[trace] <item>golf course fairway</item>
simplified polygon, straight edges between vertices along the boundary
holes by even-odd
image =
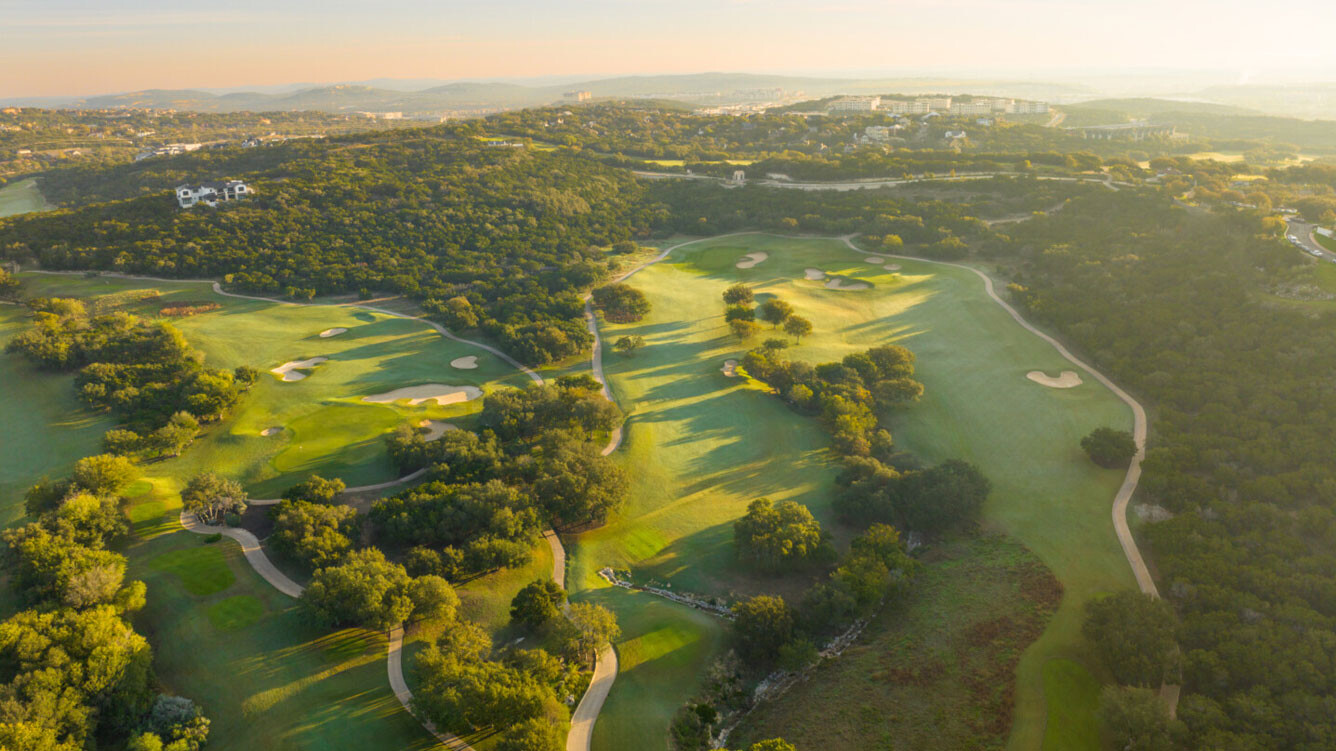
[[[340,306],[294,306],[215,295],[208,285],[72,275],[22,274],[27,295],[80,297],[96,311],[117,309],[152,318],[170,306],[216,304],[216,310],[171,320],[212,367],[251,366],[262,374],[229,417],[209,425],[182,457],[143,464],[144,476],[126,491],[135,536],[125,550],[132,576],[148,583],[148,603],[134,623],[153,642],[156,672],[167,691],[193,697],[212,720],[209,748],[232,751],[259,748],[293,751],[378,748],[429,749],[439,745],[397,701],[386,678],[386,635],[361,628],[330,632],[309,622],[296,603],[259,578],[231,540],[215,541],[180,529],[180,488],[193,475],[210,470],[242,481],[253,498],[272,498],[313,472],[357,485],[395,480],[397,473],[386,457],[382,435],[399,425],[433,419],[470,427],[482,400],[451,404],[363,403],[363,397],[426,383],[474,386],[485,392],[528,384],[527,376],[477,348],[445,339],[423,323]],[[83,410],[70,375],[40,372],[16,355],[0,353],[0,380],[22,390],[23,398],[4,400],[0,420],[26,437],[18,451],[6,451],[0,467],[0,487],[12,501],[2,510],[9,525],[22,517],[22,492],[42,475],[65,477],[76,460],[101,451],[101,433],[115,425],[115,418]],[[530,567],[474,581],[462,595],[465,611],[498,629],[513,591],[550,568],[550,558],[539,555]],[[316,356],[328,357],[299,381],[284,382],[267,371],[286,362]],[[27,326],[26,310],[4,305],[0,309],[0,344]],[[477,355],[477,369],[451,369],[451,360]],[[319,336],[331,328],[348,329],[335,336]]]
[[[1089,376],[1074,388],[1049,388],[1025,377],[1036,369],[1055,375],[1074,367],[1048,344],[1016,324],[970,270],[899,258],[878,265],[840,240],[743,234],[687,244],[626,281],[645,294],[653,310],[638,324],[601,324],[605,345],[623,335],[641,335],[648,345],[631,357],[608,352],[603,359],[614,397],[629,415],[624,446],[615,454],[633,480],[626,511],[605,527],[582,534],[572,549],[570,587],[616,611],[624,629],[618,648],[636,659],[626,660],[595,730],[595,751],[624,748],[667,733],[667,718],[699,688],[700,672],[724,645],[725,623],[694,610],[611,587],[595,575],[602,566],[630,569],[636,581],[657,580],[680,590],[706,595],[748,595],[768,586],[747,576],[732,561],[731,524],[757,496],[802,502],[843,541],[849,532],[836,528],[830,507],[835,469],[821,425],[788,409],[755,382],[723,375],[721,366],[767,338],[784,336],[765,327],[754,341],[742,344],[730,334],[722,315],[722,291],[738,281],[752,286],[760,303],[774,294],[814,324],[813,333],[787,351],[787,357],[820,364],[881,344],[900,343],[915,352],[925,397],[889,418],[896,444],[930,464],[957,457],[978,465],[995,487],[980,521],[985,530],[1010,535],[1034,552],[1063,584],[1065,595],[1046,631],[1023,655],[1018,669],[1014,721],[1008,748],[1041,749],[1047,721],[1072,717],[1070,705],[1049,718],[1045,696],[1045,664],[1057,658],[1075,662],[1048,676],[1051,690],[1062,690],[1065,680],[1084,681],[1079,629],[1084,603],[1098,594],[1136,586],[1110,523],[1110,507],[1124,473],[1099,469],[1084,456],[1078,441],[1097,426],[1130,429],[1133,415],[1124,403]],[[765,260],[745,269],[736,265],[751,253],[765,253]],[[835,289],[809,272],[810,268],[841,280]],[[656,677],[652,683],[637,679],[637,669]]]

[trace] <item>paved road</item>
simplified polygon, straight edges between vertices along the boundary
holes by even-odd
[[[1287,217],[1286,222],[1287,227],[1286,239],[1314,257],[1329,261],[1336,262],[1336,254],[1329,251],[1317,242],[1315,235],[1316,225],[1304,222],[1296,217]]]
[[[746,184],[774,188],[782,188],[809,191],[848,191],[892,187],[929,182],[956,182],[991,179],[997,177],[1031,177],[1039,181],[1084,182],[1100,184],[1116,192],[1121,187],[1136,187],[1131,183],[1115,181],[1109,176],[1073,176],[1039,175],[1008,171],[961,173],[955,175],[935,176],[922,175],[908,178],[873,178],[838,181],[802,181],[759,179],[748,180]],[[726,179],[707,175],[690,175],[675,173],[632,171],[637,176],[650,179],[681,179],[704,180],[737,185]]]

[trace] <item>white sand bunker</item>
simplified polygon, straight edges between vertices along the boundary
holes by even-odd
[[[319,333],[319,337],[323,338],[327,338],[339,335],[347,332],[348,328],[338,327],[327,329]]]
[[[1062,371],[1059,377],[1051,377],[1047,375],[1042,371],[1031,371],[1026,374],[1027,378],[1046,387],[1064,389],[1073,388],[1082,384],[1083,382],[1079,374],[1073,371],[1067,370]]]
[[[754,267],[768,259],[768,253],[764,252],[753,252],[745,256],[735,264],[736,268],[743,269],[749,269]]]
[[[887,264],[884,268],[889,271],[897,271],[901,269],[901,266],[898,264]]]
[[[277,426],[267,428],[261,431],[261,436],[268,437],[279,434],[282,430],[282,428]]]
[[[865,262],[873,264],[879,264],[883,263],[888,259],[884,257],[880,256],[870,256],[865,258]]]
[[[856,290],[862,290],[870,288],[868,284],[860,282],[847,282],[839,278],[830,278],[824,286],[828,289],[845,291]]]
[[[427,429],[424,435],[424,440],[428,442],[437,440],[448,431],[458,430],[457,426],[448,422],[425,419],[418,423],[418,427]]]
[[[475,355],[470,355],[457,358],[451,361],[450,366],[457,369],[474,369],[478,368],[477,359],[479,358]]]
[[[721,371],[726,377],[737,377],[736,369],[739,361],[732,359],[728,359],[724,361]]]
[[[825,279],[826,275],[824,271],[814,268],[805,268],[805,278],[810,281],[820,281]]]
[[[328,360],[326,357],[316,357],[305,360],[291,361],[269,371],[279,376],[281,380],[287,382],[298,381],[306,378],[308,374],[300,371],[310,369]]]
[[[377,403],[390,403],[405,400],[413,407],[433,400],[441,406],[477,399],[483,395],[482,390],[474,386],[455,386],[433,383],[416,386],[399,388],[388,392],[364,397],[362,401]]]

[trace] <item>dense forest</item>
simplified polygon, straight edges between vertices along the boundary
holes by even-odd
[[[1336,425],[1336,397],[1328,381],[1336,360],[1330,317],[1268,302],[1264,293],[1271,281],[1309,262],[1281,241],[1260,214],[1193,214],[1158,196],[1124,192],[1074,200],[1066,210],[1014,229],[1014,242],[1001,260],[1015,271],[1013,295],[1031,317],[1054,327],[1155,409],[1154,436],[1147,453],[1137,499],[1166,508],[1173,518],[1150,525],[1147,534],[1164,595],[1178,612],[1183,694],[1174,728],[1162,717],[1122,710],[1124,721],[1161,722],[1180,748],[1330,748],[1336,741],[1336,574],[1336,459],[1329,442]]]
[[[199,157],[190,175],[236,176],[230,168],[255,167],[249,177],[258,196],[212,209],[179,210],[166,192],[0,222],[0,245],[9,260],[35,260],[52,269],[95,268],[163,276],[221,278],[234,288],[302,298],[335,293],[383,291],[435,302],[452,328],[481,329],[522,360],[539,365],[583,351],[589,343],[579,293],[606,274],[605,247],[648,232],[654,212],[638,200],[642,189],[630,175],[568,153],[493,147],[471,139],[449,140],[412,133],[303,143]],[[181,178],[171,164],[151,173],[132,164],[108,172],[150,175],[161,191]]]

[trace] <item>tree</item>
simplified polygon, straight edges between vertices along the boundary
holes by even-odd
[[[881,242],[884,248],[891,251],[895,251],[901,249],[904,244],[903,239],[898,235],[890,233],[884,235]]]
[[[741,319],[736,319],[728,323],[730,328],[734,336],[741,340],[746,340],[755,336],[760,331],[760,325],[751,320]]]
[[[210,472],[206,472],[192,477],[181,492],[181,496],[184,508],[193,513],[202,521],[214,523],[227,514],[240,514],[245,511],[247,503],[247,495],[239,483]]]
[[[894,513],[900,518],[905,528],[927,534],[934,534],[972,524],[978,517],[982,505],[991,491],[991,483],[975,466],[961,460],[949,460],[929,469],[906,473],[900,476],[892,492]]]
[[[301,500],[297,501],[285,500],[277,508],[274,514],[274,528],[272,539],[278,549],[314,569],[336,564],[351,550],[360,525],[356,509],[348,506],[332,506]]]
[[[726,289],[723,294],[723,300],[726,306],[745,306],[749,307],[754,300],[753,290],[744,284],[739,283],[731,286]]]
[[[306,501],[311,503],[326,504],[332,504],[336,497],[346,489],[346,483],[338,478],[328,480],[313,474],[305,481],[291,487],[283,493],[282,498],[286,500],[297,501]]]
[[[555,525],[566,526],[588,523],[601,523],[624,502],[628,484],[625,472],[602,456],[600,447],[588,442],[563,440],[561,436],[553,435],[537,449],[525,469],[534,497],[542,502]]]
[[[792,744],[780,738],[775,738],[761,741],[751,744],[746,751],[797,751],[797,748]]]
[[[111,454],[101,454],[83,458],[75,463],[72,475],[75,484],[97,495],[111,495],[117,493],[140,476],[140,471],[131,460],[125,457]]]
[[[549,579],[539,579],[527,585],[516,594],[511,603],[510,614],[512,621],[520,623],[531,629],[540,629],[560,616],[560,606],[566,601],[566,593],[556,582]]]
[[[623,336],[616,340],[613,345],[614,350],[628,356],[632,356],[647,344],[642,336],[635,335]]]
[[[349,553],[342,563],[317,570],[310,584],[301,596],[302,602],[318,620],[330,626],[355,625],[386,631],[407,620],[413,614],[414,606],[409,587],[411,581],[402,566],[389,562],[379,550],[373,548]]]
[[[726,323],[732,323],[736,321],[754,321],[756,313],[754,308],[749,305],[740,304],[738,305],[730,305],[725,308],[724,318]]]
[[[1166,602],[1135,591],[1128,590],[1091,601],[1086,605],[1086,618],[1081,631],[1121,684],[1156,689],[1167,680],[1174,680],[1178,649],[1174,634],[1176,623],[1172,609]]]
[[[423,575],[412,579],[408,586],[408,595],[413,604],[413,616],[419,620],[440,622],[453,620],[460,604],[460,601],[453,587],[442,577],[435,575]]]
[[[565,747],[565,738],[559,730],[560,726],[541,718],[531,718],[515,724],[503,731],[496,747],[497,751],[562,751]]]
[[[103,437],[103,448],[106,453],[124,456],[129,456],[140,450],[143,444],[143,438],[137,433],[131,430],[119,429],[113,429],[106,432]]]
[[[592,661],[595,655],[613,642],[621,633],[614,614],[603,606],[585,603],[572,604],[567,614],[574,631],[572,643],[575,653],[588,662]]]
[[[772,298],[760,306],[760,312],[761,318],[772,325],[772,327],[777,327],[786,321],[794,313],[792,305],[785,301],[777,298]]]
[[[1120,468],[1128,466],[1138,449],[1132,433],[1108,427],[1098,427],[1081,440],[1081,446],[1093,462],[1104,468]]]
[[[765,595],[759,595],[740,603],[734,607],[733,633],[737,643],[739,654],[750,663],[763,666],[771,664],[778,656],[780,649],[793,638],[794,622],[792,612],[782,597]]]
[[[813,327],[810,321],[804,318],[794,315],[790,315],[783,323],[784,331],[796,340],[800,342],[802,338],[811,334]]]
[[[199,433],[199,424],[197,419],[190,413],[182,411],[173,414],[167,423],[153,432],[146,440],[147,444],[161,455],[177,456],[192,443]]]
[[[833,557],[833,552],[819,525],[807,507],[792,501],[784,501],[776,505],[768,498],[760,498],[751,502],[745,515],[734,523],[734,540],[739,557],[765,570],[780,571],[786,566],[796,565],[823,557]]]
[[[650,310],[650,304],[641,291],[623,283],[615,283],[593,290],[592,295],[593,305],[600,310],[608,320],[618,323],[629,323],[641,320]]]
[[[1131,688],[1108,686],[1102,690],[1100,697],[1099,716],[1110,747],[1122,751],[1174,751],[1178,746],[1174,739],[1181,735],[1181,726],[1169,718],[1167,708],[1156,692],[1145,688]]]

